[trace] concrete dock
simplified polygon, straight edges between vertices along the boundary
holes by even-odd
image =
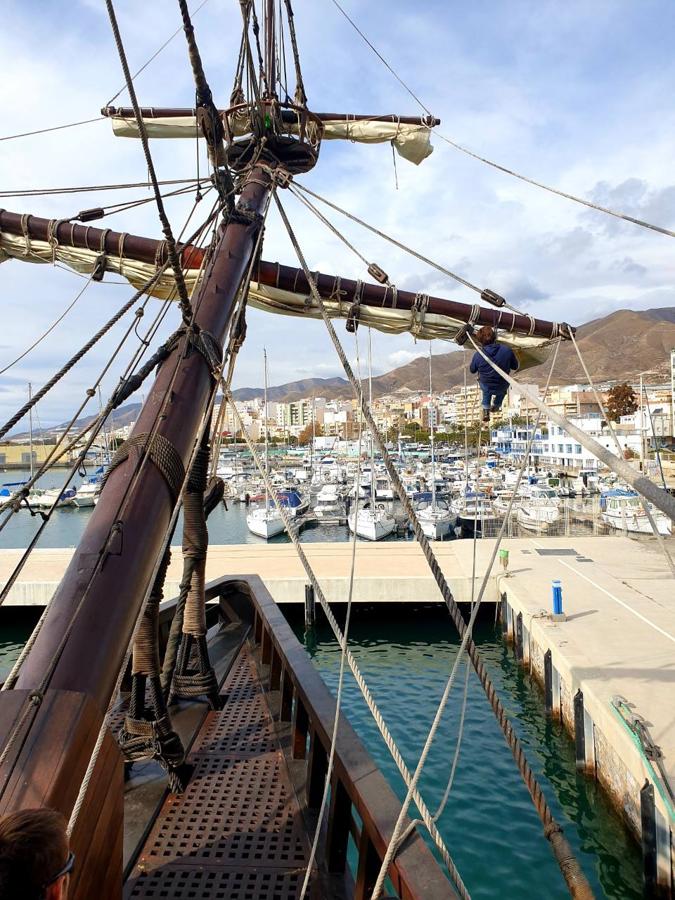
[[[670,569],[656,542],[619,536],[599,537],[522,538],[505,540],[502,546],[510,551],[507,574],[497,562],[491,574],[484,600],[502,603],[505,636],[514,641],[519,659],[542,684],[551,715],[560,717],[575,739],[578,766],[602,783],[636,835],[643,840],[646,864],[665,897],[672,888],[674,816],[672,792],[675,786],[675,595]],[[413,542],[359,543],[356,552],[356,602],[389,602],[440,601],[440,596],[419,547]],[[277,602],[304,602],[305,574],[291,544],[211,546],[207,566],[207,578],[259,574]],[[8,598],[11,604],[43,605],[50,598],[72,555],[72,550],[39,550],[34,552]],[[308,543],[303,546],[330,602],[346,600],[351,550],[350,543]],[[473,541],[466,540],[435,544],[434,549],[458,602],[471,600]],[[493,540],[486,539],[476,542],[476,593],[493,549]],[[551,582],[556,578],[562,582],[565,619],[551,620]],[[168,572],[167,597],[176,592],[182,569],[180,547],[176,549]],[[5,582],[20,555],[20,551],[0,551],[0,581]]]

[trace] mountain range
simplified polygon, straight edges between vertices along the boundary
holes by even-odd
[[[595,381],[633,379],[642,372],[654,379],[669,379],[671,349],[675,347],[675,306],[641,311],[621,310],[581,325],[576,332],[576,341],[590,374]],[[346,378],[308,378],[268,388],[268,400],[278,402],[287,402],[313,396],[331,399],[351,397],[352,392]],[[425,354],[404,365],[372,379],[374,397],[399,391],[425,391],[428,386],[428,358]],[[441,391],[463,383],[465,354],[455,350],[432,357],[434,390]],[[588,382],[572,343],[567,341],[561,344],[551,384],[558,385]],[[135,422],[141,403],[130,403],[114,411],[113,428]],[[543,383],[548,375],[550,362],[525,370],[520,377],[526,383]],[[246,387],[232,391],[235,399],[244,401],[263,396],[263,389]],[[74,424],[81,429],[96,417],[90,415]],[[24,435],[15,434],[11,437],[16,440]],[[43,429],[47,433],[58,429]]]
[[[670,349],[675,348],[675,306],[642,311],[620,310],[584,324],[578,328],[575,337],[581,354],[594,381],[633,379],[642,372],[657,378],[669,378]],[[346,378],[337,377],[300,380],[268,388],[269,401],[288,402],[315,395],[330,399],[351,397],[352,393]],[[428,386],[428,358],[425,354],[400,367],[372,379],[373,393],[376,397],[399,390],[424,391]],[[447,353],[435,355],[432,359],[434,390],[441,391],[462,384],[465,354],[455,350]],[[551,384],[558,385],[588,382],[572,343],[567,341],[561,344]],[[534,383],[543,382],[548,375],[550,362],[523,371],[520,379]],[[262,388],[242,388],[233,392],[235,399],[246,400],[263,396]]]

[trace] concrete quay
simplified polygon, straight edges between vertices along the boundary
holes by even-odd
[[[541,683],[551,715],[560,718],[575,740],[578,767],[599,780],[643,846],[649,896],[671,896],[673,889],[675,817],[672,792],[675,787],[675,594],[670,570],[656,543],[622,536],[509,538],[501,545],[510,552],[507,574],[497,562],[488,580],[485,602],[500,602],[505,636],[514,643],[518,658]],[[414,542],[358,543],[356,558],[355,600],[362,603],[438,601],[442,600],[419,548]],[[291,544],[210,546],[206,577],[260,575],[277,603],[304,603],[306,576]],[[9,596],[9,604],[42,605],[50,599],[72,555],[73,550],[35,550]],[[350,543],[306,543],[304,549],[330,602],[346,601],[351,551]],[[459,603],[471,600],[473,541],[467,540],[436,544],[434,548],[442,568]],[[476,594],[495,543],[486,538],[476,543]],[[166,596],[176,594],[182,570],[181,549],[176,547],[168,574]],[[551,582],[561,580],[565,619],[551,618]],[[0,582],[6,581],[21,551],[0,550]],[[667,541],[672,553],[675,541]]]

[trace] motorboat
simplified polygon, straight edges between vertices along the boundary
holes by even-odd
[[[611,527],[632,533],[647,534],[653,534],[653,529],[639,495],[635,491],[619,488],[615,488],[601,494],[600,501],[601,519]],[[664,514],[645,501],[660,535],[668,535],[672,534],[672,521]]]
[[[451,507],[457,515],[458,523],[462,529],[463,533],[471,535],[476,534],[486,535],[495,532],[501,518],[493,503],[486,495],[476,492],[467,492],[452,502]]]
[[[291,518],[295,518],[305,513],[309,508],[309,500],[302,495],[299,490],[292,488],[287,488],[277,492],[277,499],[289,514]]]
[[[60,508],[77,506],[76,500],[77,488],[68,488],[64,490],[57,489],[38,490],[31,493],[28,499],[29,505],[35,509],[50,509],[53,507]]]
[[[94,476],[80,486],[77,490],[74,499],[75,505],[79,508],[93,507],[96,503],[96,499],[101,489],[103,479],[99,476]]]
[[[560,512],[559,499],[553,491],[553,497],[532,497],[524,498],[516,513],[516,518],[519,525],[526,529],[540,532],[550,530],[560,519]]]
[[[395,498],[395,494],[390,481],[388,477],[377,477],[375,480],[375,499],[379,501],[393,501]]]

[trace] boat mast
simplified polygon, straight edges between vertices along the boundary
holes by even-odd
[[[376,497],[374,454],[374,437],[371,430],[370,435],[370,455],[371,485],[371,509],[374,509]],[[371,330],[372,329],[368,328],[368,352],[367,356],[368,366],[369,392],[369,408],[372,409],[372,353]]]
[[[264,364],[264,408],[263,415],[264,437],[264,447],[265,471],[266,477],[269,473],[269,452],[268,429],[268,386],[267,359],[266,348],[263,348]],[[265,515],[267,516],[269,512],[269,495],[267,487],[267,479],[265,479]]]
[[[432,510],[436,510],[436,482],[435,459],[434,429],[433,416],[434,412],[432,402],[432,345],[429,341],[429,390],[428,411],[430,438],[431,457],[432,479]]]
[[[29,446],[30,468],[30,477],[32,480],[34,472],[33,451],[33,426],[32,405],[29,412]],[[30,402],[32,399],[32,385],[30,381],[28,384],[28,396]]]

